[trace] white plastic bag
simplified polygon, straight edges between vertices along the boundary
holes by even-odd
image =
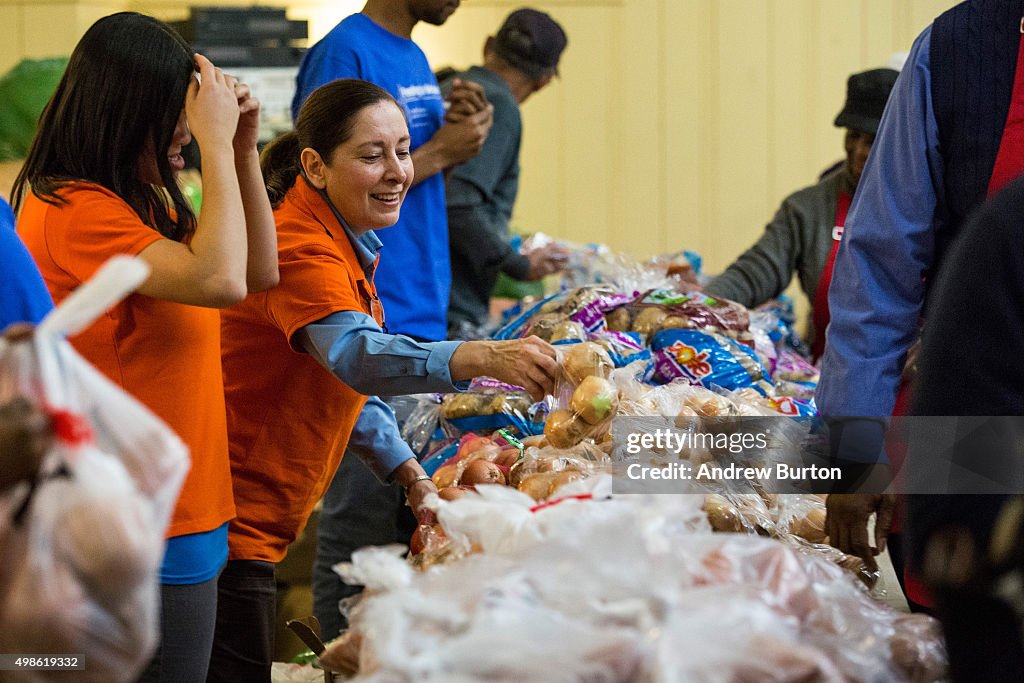
[[[51,671],[15,672],[11,680],[132,681],[150,658],[157,641],[159,598],[157,573],[163,552],[165,530],[189,465],[187,448],[163,421],[90,366],[63,337],[80,330],[144,281],[149,269],[141,260],[116,257],[42,322],[29,340],[14,342],[0,338],[0,405],[22,396],[52,415],[55,438],[32,485],[18,485],[0,497],[0,652],[80,656],[86,668],[61,674]]]

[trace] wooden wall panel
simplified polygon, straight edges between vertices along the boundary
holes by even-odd
[[[599,241],[640,256],[687,247],[701,252],[712,271],[724,266],[758,236],[784,196],[811,183],[825,166],[841,157],[842,136],[831,124],[843,101],[848,73],[884,64],[892,52],[908,50],[914,37],[938,14],[955,4],[954,0],[536,0],[528,4],[550,12],[565,25],[571,42],[562,64],[562,78],[525,104],[522,190],[513,223],[525,232],[538,229],[578,241]],[[0,20],[9,30],[0,53],[0,69],[23,57],[68,54],[82,32],[98,16],[124,8],[148,12],[166,19],[184,18],[189,3],[178,0],[0,0]],[[525,3],[520,0],[467,0],[444,27],[418,26],[414,35],[435,67],[450,64],[461,67],[479,62],[484,37],[494,32],[509,11]],[[363,4],[363,0],[285,0],[260,4],[288,5],[290,17],[309,19],[311,38],[315,40]],[[251,0],[216,0],[215,4],[248,5]]]

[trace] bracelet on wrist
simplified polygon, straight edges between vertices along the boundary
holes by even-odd
[[[417,476],[406,485],[403,486],[404,491],[408,492],[411,487],[417,483],[421,481],[427,481],[431,480],[430,475],[422,474]]]

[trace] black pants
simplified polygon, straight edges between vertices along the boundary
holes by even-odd
[[[138,679],[139,683],[192,683],[206,678],[214,632],[217,604],[217,578],[199,584],[179,585],[161,584],[160,625],[160,640],[158,648],[148,666]]]
[[[405,495],[398,485],[382,486],[371,471],[354,453],[348,452],[344,457],[332,483],[324,496],[318,524],[317,549],[313,570],[313,594],[314,614],[320,622],[324,641],[336,638],[349,624],[339,608],[339,601],[362,592],[362,587],[345,584],[332,568],[336,564],[350,561],[353,552],[365,546],[398,543],[408,544],[417,522],[411,511],[404,503]]]
[[[275,564],[261,561],[238,560],[228,562],[219,579],[218,588],[216,629],[207,681],[229,683],[269,683],[274,650],[274,625],[276,614],[276,597]]]

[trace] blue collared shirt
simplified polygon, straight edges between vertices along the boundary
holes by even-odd
[[[300,331],[302,343],[307,352],[323,366],[356,391],[370,396],[353,429],[348,446],[384,483],[397,466],[416,456],[402,438],[393,410],[376,396],[459,391],[465,383],[453,384],[449,368],[450,359],[461,342],[453,341],[422,343],[405,336],[386,334],[371,316],[357,311],[339,311],[308,325]],[[367,278],[372,281],[375,261],[383,245],[371,230],[358,237],[335,209],[330,206],[343,227]]]
[[[887,418],[891,413],[908,349],[916,339],[925,292],[924,276],[933,261],[935,235],[941,227],[935,209],[942,200],[943,167],[938,140],[938,128],[933,108],[929,62],[931,26],[918,37],[890,97],[848,217],[829,292],[830,319],[820,381],[815,399],[824,416],[861,416]]]

